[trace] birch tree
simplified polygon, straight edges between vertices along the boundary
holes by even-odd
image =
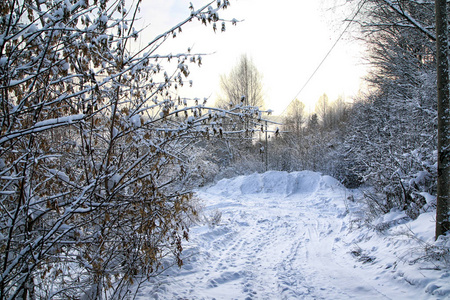
[[[245,54],[240,57],[238,62],[230,72],[228,75],[222,75],[220,79],[221,89],[225,96],[224,98],[219,101],[219,106],[233,106],[241,104],[262,107],[264,106],[263,94],[262,77],[252,60]]]
[[[284,127],[283,125],[284,130],[289,132],[291,134],[298,136],[303,132],[307,117],[305,110],[305,104],[297,99],[296,99],[290,103],[286,110],[286,115],[283,120]]]

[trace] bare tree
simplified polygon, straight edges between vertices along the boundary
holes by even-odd
[[[237,106],[251,108],[263,108],[264,105],[262,93],[262,77],[253,62],[248,56],[244,54],[240,57],[236,66],[230,71],[229,75],[222,75],[220,79],[221,87],[224,98],[219,98],[216,102],[216,106],[224,108],[234,107]],[[251,140],[256,127],[248,118],[240,116],[230,119],[231,127],[228,123],[226,127],[229,130],[233,130],[239,132],[243,132],[243,136],[247,141],[247,143],[239,143],[238,145],[244,146],[247,150],[251,145]],[[242,122],[240,126],[235,126],[239,118]]]
[[[325,93],[321,96],[320,96],[315,106],[315,111],[320,120],[321,124],[323,128],[328,128],[331,124],[331,109],[328,96]]]
[[[220,99],[217,104],[222,107],[225,107],[239,105],[262,107],[264,106],[263,94],[262,77],[252,60],[248,56],[244,54],[240,58],[236,66],[232,69],[228,75],[222,75],[220,79],[221,89],[224,94],[224,98]]]
[[[335,127],[342,123],[346,121],[348,116],[348,112],[350,105],[346,103],[343,96],[339,96],[336,100],[331,103],[331,124],[334,128]]]
[[[303,130],[303,127],[306,122],[307,118],[305,111],[305,104],[297,99],[291,102],[286,110],[286,114],[283,120],[284,129],[289,132],[296,135],[300,135]]]

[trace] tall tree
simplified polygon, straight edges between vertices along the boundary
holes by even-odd
[[[325,128],[329,127],[331,123],[331,113],[328,96],[324,93],[325,94],[321,95],[316,103],[315,107],[315,111],[320,120],[322,127]]]
[[[308,122],[308,130],[312,131],[316,131],[319,126],[319,119],[317,113],[314,113],[309,117]]]
[[[438,111],[438,170],[437,193],[436,231],[436,239],[450,230],[450,101],[449,90],[450,86],[449,75],[449,50],[448,29],[447,0],[435,0],[436,21],[437,77]]]
[[[221,89],[225,98],[219,99],[218,104],[219,106],[223,107],[239,105],[264,107],[262,76],[253,62],[246,54],[242,54],[236,66],[232,69],[228,75],[222,75],[220,79]]]
[[[331,124],[333,127],[340,124],[341,123],[346,120],[348,113],[349,106],[345,101],[343,96],[339,96],[336,100],[331,103]]]
[[[238,63],[234,66],[228,75],[222,75],[220,78],[221,89],[224,96],[225,97],[217,99],[216,106],[224,108],[236,107],[263,108],[264,104],[262,86],[262,75],[260,74],[252,60],[244,53],[239,59]],[[249,148],[251,143],[251,139],[255,130],[255,124],[252,124],[248,118],[240,116],[236,116],[232,119],[230,119],[233,124],[230,126],[225,126],[225,128],[233,130],[243,133],[243,137],[247,138],[247,143],[239,143],[246,148]],[[237,119],[241,119],[243,123],[237,127],[236,123]]]
[[[302,129],[307,118],[305,112],[305,104],[297,99],[296,99],[290,103],[286,111],[286,115],[284,118],[283,122],[285,130],[293,134],[298,135],[302,132]]]

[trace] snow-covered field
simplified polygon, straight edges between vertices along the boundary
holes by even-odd
[[[222,180],[212,187],[197,192],[205,207],[204,214],[210,221],[192,227],[189,242],[184,245],[184,266],[180,269],[172,267],[145,284],[138,294],[138,299],[350,299],[450,299],[450,273],[444,260],[427,260],[431,253],[439,256],[439,248],[433,247],[434,217],[433,213],[422,214],[416,221],[409,221],[401,212],[393,212],[374,222],[384,231],[375,231],[361,225],[361,204],[349,200],[360,196],[358,191],[350,191],[341,186],[335,179],[312,172],[305,171],[296,173],[270,172]],[[214,218],[221,215],[220,222],[214,225]]]

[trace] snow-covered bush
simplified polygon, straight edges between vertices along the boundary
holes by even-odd
[[[187,215],[196,214],[189,189],[180,189],[180,183],[192,173],[181,152],[196,138],[209,135],[224,136],[228,134],[220,125],[222,119],[230,115],[248,119],[259,114],[255,107],[234,107],[227,110],[206,107],[206,103],[180,98],[177,88],[188,84],[189,64],[199,62],[202,57],[190,52],[176,55],[156,53],[160,45],[177,34],[185,23],[196,19],[205,24],[227,21],[219,19],[219,12],[229,5],[229,1],[213,1],[198,9],[192,7],[189,16],[176,26],[157,36],[143,48],[129,53],[128,46],[140,33],[133,27],[139,6],[121,1],[36,1],[0,1],[0,97],[1,101],[0,174],[0,299],[59,299],[78,298],[83,295],[93,299],[123,297],[137,277],[145,279],[157,271],[163,258],[170,255],[181,265],[181,241],[188,238]]]

